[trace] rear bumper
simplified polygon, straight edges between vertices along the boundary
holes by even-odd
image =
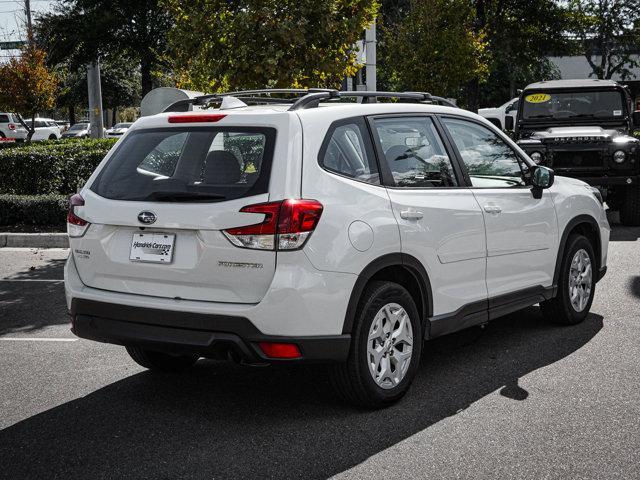
[[[72,332],[79,337],[102,342],[123,345],[136,345],[163,352],[181,354],[196,354],[200,356],[214,358],[225,358],[229,356],[247,363],[300,362],[344,362],[347,358],[350,346],[350,335],[298,337],[289,337],[266,335],[259,331],[247,318],[219,315],[172,311],[113,304],[83,299],[73,299],[71,307]],[[258,342],[296,343],[301,353],[301,358],[283,360],[268,358],[259,347]]]

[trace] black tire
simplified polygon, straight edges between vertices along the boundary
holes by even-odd
[[[567,325],[574,325],[583,321],[588,315],[594,298],[596,282],[598,274],[593,247],[590,241],[582,235],[575,234],[568,237],[562,260],[558,285],[558,291],[556,297],[540,303],[540,308],[544,316],[556,323]],[[579,311],[572,305],[569,293],[569,278],[571,263],[576,253],[582,249],[586,251],[591,263],[591,287],[590,296],[586,305],[583,310]]]
[[[6,138],[5,134],[1,131],[0,132],[0,138]]]
[[[49,140],[57,140],[57,137],[55,135],[51,134],[48,139]]]
[[[620,220],[623,225],[630,226],[640,226],[640,186],[635,185],[625,187],[624,198],[622,203],[620,206]]]
[[[391,404],[399,400],[407,391],[419,368],[423,339],[423,335],[420,316],[412,297],[406,289],[400,285],[392,282],[380,281],[374,281],[369,284],[364,291],[359,304],[352,332],[352,340],[349,356],[346,362],[333,366],[330,375],[330,379],[337,393],[346,401],[353,404],[369,408],[380,408]],[[369,370],[367,350],[369,331],[376,316],[383,306],[390,303],[395,303],[401,306],[408,314],[413,334],[412,354],[408,368],[404,376],[398,385],[388,389],[384,389],[375,382]]]
[[[193,366],[197,361],[199,357],[195,355],[174,355],[158,352],[135,346],[126,346],[126,350],[134,361],[143,367],[154,371],[176,373],[181,372]]]

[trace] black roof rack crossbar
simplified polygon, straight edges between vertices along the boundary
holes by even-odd
[[[313,89],[309,89],[309,93],[295,101],[293,105],[288,109],[291,111],[317,107],[321,100],[328,100],[336,98],[339,98],[339,91],[335,90]]]

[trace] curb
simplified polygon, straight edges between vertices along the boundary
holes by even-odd
[[[4,247],[21,248],[69,248],[68,237],[66,233],[0,233],[0,248]]]

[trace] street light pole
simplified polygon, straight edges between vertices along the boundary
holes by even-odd
[[[366,81],[366,89],[369,91],[377,91],[376,85],[377,81],[376,76],[376,22],[374,18],[374,21],[370,27],[365,31],[365,45],[366,61],[365,65]]]
[[[102,103],[101,88],[100,73],[99,58],[95,61],[87,65],[87,78],[88,88],[89,110],[90,132],[92,138],[103,138],[104,134],[103,127],[103,120]]]

